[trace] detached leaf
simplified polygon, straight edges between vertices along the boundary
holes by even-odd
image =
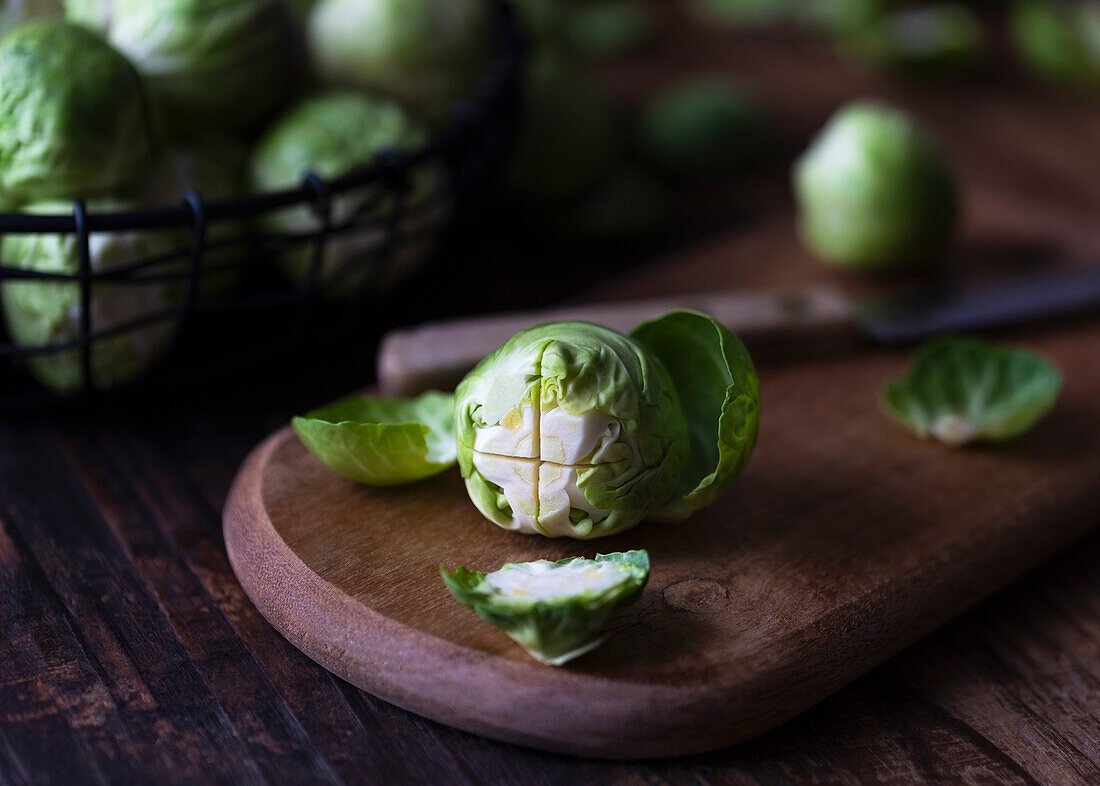
[[[1024,433],[1052,408],[1061,390],[1062,374],[1050,361],[1022,348],[995,345],[975,339],[951,337],[932,340],[918,350],[906,375],[884,386],[881,392],[881,404],[886,414],[920,438],[933,438],[954,447],[981,440],[1006,440]]]
[[[453,596],[513,639],[538,660],[551,665],[560,665],[598,646],[606,637],[603,632],[612,613],[639,598],[649,576],[649,557],[645,550],[597,555],[594,560],[575,556],[555,562],[544,560],[506,564],[493,573],[473,571],[461,566],[450,574],[441,566],[441,576]]]
[[[391,486],[423,479],[441,472],[456,463],[456,446],[453,419],[453,394],[430,391],[412,400],[371,397],[350,398],[292,419],[294,430],[305,446],[330,469],[352,480],[372,486]]]
[[[706,314],[690,311],[676,311],[637,326],[630,335],[663,361],[677,391],[690,431],[690,452],[684,471],[680,494],[660,512],[666,517],[681,518],[713,502],[742,471],[755,445],[759,422],[760,404],[758,379],[750,356],[742,343],[733,333]]]

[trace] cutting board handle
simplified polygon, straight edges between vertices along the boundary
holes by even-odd
[[[730,290],[671,297],[557,307],[544,310],[525,310],[431,322],[390,331],[381,340],[378,357],[378,386],[382,394],[396,396],[414,395],[427,389],[451,390],[469,369],[519,330],[541,322],[565,320],[589,321],[625,332],[644,321],[676,309],[695,309],[710,314],[749,343],[793,334],[810,333],[851,325],[852,301],[837,288],[824,283],[764,290]]]

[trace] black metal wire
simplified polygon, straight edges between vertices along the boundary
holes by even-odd
[[[24,346],[0,337],[0,356],[23,358],[78,349],[83,393],[96,392],[94,353],[98,343],[169,320],[175,320],[169,355],[210,316],[238,316],[253,323],[269,311],[273,330],[260,342],[233,346],[222,337],[218,348],[223,356],[240,358],[262,342],[265,354],[279,344],[278,329],[287,331],[281,344],[289,350],[308,342],[320,319],[337,309],[327,300],[323,310],[317,306],[340,287],[361,282],[363,271],[379,280],[391,277],[405,244],[430,243],[453,206],[475,199],[505,153],[506,144],[517,123],[517,95],[524,43],[509,0],[486,0],[494,9],[498,24],[499,54],[480,81],[472,97],[455,105],[441,129],[422,147],[413,151],[382,150],[370,164],[332,179],[309,173],[297,187],[278,192],[251,194],[210,201],[191,189],[177,205],[108,212],[88,211],[84,200],[76,200],[70,215],[0,213],[0,234],[76,234],[78,271],[65,273],[29,270],[0,258],[0,288],[14,280],[78,284],[79,289],[78,333],[40,346]],[[106,327],[94,324],[92,306],[100,286],[160,285],[182,295],[175,305]],[[179,247],[104,270],[93,270],[90,237],[96,232],[180,232]],[[216,276],[259,271],[269,287],[205,303],[204,283]],[[268,214],[308,206],[317,226],[309,231],[258,231]],[[336,238],[354,238],[380,232],[380,243],[370,243],[330,274],[324,266]],[[284,281],[272,288],[278,255],[308,249],[306,281]],[[450,173],[442,192],[412,199],[417,170],[434,167]],[[0,410],[34,399],[15,389],[0,373]],[[203,362],[211,368],[222,367],[212,347]],[[227,261],[220,257],[235,246],[242,252]],[[363,286],[357,295],[360,308],[371,287]]]

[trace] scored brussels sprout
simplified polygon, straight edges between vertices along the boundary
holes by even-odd
[[[204,200],[213,201],[233,198],[244,192],[244,150],[230,140],[212,139],[184,148],[173,148],[163,152],[140,190],[143,202],[153,205],[175,205],[183,201],[188,190],[196,190]],[[244,271],[242,260],[248,252],[246,245],[247,224],[238,219],[207,222],[198,287],[200,301],[216,300],[234,289],[243,279]]]
[[[568,42],[579,52],[592,58],[608,58],[628,54],[646,46],[655,39],[657,28],[652,7],[641,0],[599,0],[598,2],[581,4],[571,11],[568,21]]]
[[[730,332],[705,315],[692,312],[675,312],[642,325],[629,337],[595,324],[576,322],[547,323],[521,331],[486,358],[465,377],[456,390],[455,416],[459,466],[471,499],[486,518],[505,529],[554,537],[594,538],[613,534],[638,524],[646,515],[679,520],[712,501],[738,475],[754,445],[758,421],[759,397],[756,376],[745,348]]]
[[[303,444],[330,469],[354,481],[374,486],[390,486],[416,481],[436,474],[454,465],[456,458],[455,437],[453,429],[453,395],[430,391],[412,400],[371,397],[351,398],[310,412],[292,420],[293,427]]]
[[[305,99],[282,116],[265,133],[252,153],[250,168],[252,185],[259,190],[278,190],[298,186],[309,172],[330,179],[371,164],[383,150],[412,151],[427,140],[429,130],[391,99],[338,90]],[[379,183],[338,194],[331,204],[331,222],[337,227],[362,218],[361,211],[379,219],[371,225],[357,226],[331,236],[318,275],[322,294],[338,298],[359,292],[378,272],[369,255],[381,253],[385,244],[385,229],[380,225],[394,202]],[[306,205],[299,205],[265,216],[265,230],[304,236],[319,229],[318,217]],[[406,211],[423,205],[443,188],[443,172],[437,167],[422,165],[413,169],[409,192],[405,197]],[[284,272],[300,286],[308,281],[313,243],[301,243],[281,254],[279,260]],[[399,239],[394,247],[394,264],[407,273],[423,256],[426,248]],[[411,215],[400,229],[412,235],[418,227]]]
[[[144,175],[152,162],[153,140],[145,98],[138,73],[122,55],[91,32],[60,20],[46,18],[27,21],[0,38],[0,163],[0,200],[13,204],[105,194],[128,185]]]
[[[246,132],[254,129],[286,102],[299,78],[303,47],[296,38],[293,12],[283,0],[102,0],[65,0],[68,18],[99,31],[135,65],[145,81],[164,133],[173,138],[188,139],[193,132]]]
[[[749,170],[767,158],[773,147],[773,131],[760,102],[748,89],[728,80],[711,77],[696,77],[673,85],[655,94],[647,103],[640,120],[640,147],[648,159],[662,172],[683,180],[701,180],[722,178]]]
[[[1018,0],[1011,5],[1010,24],[1014,48],[1025,65],[1040,77],[1069,88],[1087,91],[1100,91],[1100,5],[1092,0]]]
[[[594,183],[608,170],[616,156],[614,123],[606,99],[586,70],[558,48],[543,47],[536,50],[526,65],[521,100],[521,129],[502,174],[504,187],[512,194],[527,202],[537,203],[568,199]]]
[[[490,5],[482,0],[319,0],[310,15],[309,31],[312,54],[321,75],[330,81],[388,94],[431,121],[441,120],[454,102],[470,96],[492,53]]]
[[[0,298],[9,335],[17,346],[31,348],[72,341],[81,338],[81,291],[77,282],[9,278],[0,285]],[[137,378],[166,351],[177,321],[169,318],[93,341],[91,356],[91,385],[100,391],[122,385]],[[107,331],[176,307],[182,289],[178,281],[150,281],[134,284],[132,279],[120,282],[100,281],[91,285],[90,328],[92,333]],[[179,265],[166,258],[182,247],[176,235],[164,231],[92,232],[88,238],[92,273],[104,272],[141,261],[164,257],[166,261],[141,272],[145,276],[168,274]],[[76,274],[79,270],[78,241],[74,234],[11,234],[0,240],[0,258],[5,266],[44,273]],[[27,356],[29,370],[45,387],[62,394],[79,391],[84,385],[81,351],[74,348]],[[48,202],[31,204],[24,209],[28,213],[64,214],[72,211],[71,203]],[[109,202],[90,202],[90,211],[123,210],[130,206]]]
[[[1053,407],[1061,389],[1063,376],[1053,363],[1025,349],[991,344],[977,339],[950,337],[929,341],[918,350],[906,375],[884,386],[880,400],[886,414],[920,438],[932,438],[951,446],[960,446],[973,441],[1010,439],[1028,430]]]
[[[954,178],[933,134],[902,111],[877,103],[858,100],[839,109],[793,166],[793,184],[798,210],[798,229],[805,245],[826,262],[857,271],[894,271],[933,263],[952,240],[959,215]]]
[[[605,640],[607,624],[614,612],[638,599],[649,577],[650,567],[648,553],[642,550],[597,555],[594,559],[574,557],[554,562],[546,560],[505,564],[495,572],[483,573],[460,566],[451,574],[440,566],[442,578],[453,596],[484,619],[502,630],[536,659],[546,664],[559,666],[595,648]]]
[[[969,8],[961,4],[945,3],[919,6],[884,15],[878,19],[853,31],[844,38],[842,46],[850,55],[883,69],[920,76],[938,77],[956,74],[974,66],[981,56],[985,42],[985,34],[981,22]]]

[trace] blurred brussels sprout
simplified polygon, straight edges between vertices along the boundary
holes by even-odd
[[[588,190],[558,206],[536,212],[540,227],[557,238],[573,244],[589,246],[620,243],[643,237],[657,227],[666,215],[669,199],[665,189],[649,175],[633,167],[624,167],[607,175]]]
[[[91,32],[60,20],[44,19],[25,22],[0,39],[0,177],[0,194],[11,204],[105,194],[136,181],[146,173],[152,161],[153,141],[147,108],[139,75],[124,57]]]
[[[595,324],[576,322],[546,323],[521,331],[476,366],[456,388],[454,413],[459,466],[472,500],[485,517],[502,528],[531,534],[584,539],[611,535],[632,527],[649,515],[675,521],[712,502],[741,471],[755,443],[759,401],[755,371],[744,347],[730,332],[703,313],[677,311],[638,326],[629,337]]]
[[[9,278],[0,285],[0,298],[9,335],[19,347],[40,347],[81,338],[81,290],[77,282]],[[166,351],[176,323],[172,317],[95,341],[91,353],[91,384],[102,391],[133,381]],[[182,285],[175,281],[152,281],[134,284],[132,278],[120,282],[98,281],[91,288],[90,325],[92,333],[107,331],[177,306]],[[78,274],[79,270],[78,240],[74,234],[6,234],[0,242],[0,258],[6,266],[44,273]],[[92,273],[105,272],[137,262],[167,256],[183,247],[175,232],[93,232],[88,239]],[[82,389],[84,382],[80,349],[65,349],[26,357],[27,368],[44,386],[62,395]],[[71,203],[46,202],[27,206],[26,213],[71,214]],[[141,272],[145,277],[178,271],[181,263],[168,260]],[[89,211],[125,210],[127,205],[109,202],[91,202]]]
[[[716,25],[740,27],[760,27],[773,25],[789,21],[798,7],[798,0],[691,0],[692,10],[704,21]]]
[[[567,34],[566,13],[563,13],[560,0],[511,0],[520,26],[536,46],[549,45],[562,45]]]
[[[800,4],[795,8],[798,21],[825,32],[842,34],[857,30],[876,21],[884,11],[884,0],[812,0]]]
[[[808,248],[822,259],[838,266],[861,271],[892,271],[933,262],[953,238],[958,218],[956,189],[950,169],[933,134],[907,114],[876,102],[856,101],[839,109],[794,164],[793,177],[800,235]]]
[[[522,95],[521,129],[502,175],[505,188],[515,196],[529,202],[543,202],[567,198],[590,186],[609,169],[617,153],[613,118],[605,97],[586,70],[557,48],[544,47],[536,50],[527,65]]]
[[[638,599],[649,577],[650,565],[648,553],[642,550],[597,555],[594,560],[573,557],[553,562],[546,560],[505,564],[497,571],[486,573],[459,566],[452,574],[440,567],[443,580],[454,597],[491,624],[501,629],[537,660],[550,665],[561,665],[595,648],[605,640],[608,621],[616,611]]]
[[[146,204],[165,205],[180,204],[189,190],[196,190],[204,200],[213,201],[228,199],[241,195],[245,190],[244,181],[245,151],[234,141],[227,139],[210,139],[186,148],[174,148],[164,151],[140,190],[141,200]],[[200,301],[216,300],[237,287],[243,279],[243,257],[249,252],[246,245],[247,223],[241,220],[209,222],[206,230],[198,290]]]
[[[142,75],[166,136],[186,139],[194,131],[246,132],[254,129],[287,101],[299,76],[303,54],[291,10],[283,0],[104,0],[100,2],[65,0],[68,18],[96,29],[133,62]]]
[[[663,173],[685,180],[701,180],[721,178],[746,171],[761,164],[774,149],[773,131],[760,102],[748,89],[731,81],[712,77],[696,77],[664,89],[651,98],[643,110],[640,122],[640,146],[644,155]]]
[[[1019,0],[1011,6],[1010,25],[1014,47],[1024,64],[1040,77],[1069,88],[1087,91],[1100,91],[1100,3],[1084,0]]]
[[[959,4],[945,3],[918,6],[888,14],[851,32],[843,38],[842,47],[849,55],[883,69],[921,76],[943,76],[955,74],[973,67],[981,57],[985,44],[985,33],[980,21],[968,7]]]
[[[61,7],[60,0],[0,0],[0,34],[25,20],[35,17],[61,14]]]
[[[311,51],[319,73],[328,80],[387,94],[400,100],[422,116],[433,121],[441,119],[454,101],[470,95],[492,52],[490,5],[482,0],[318,0],[309,21]]]
[[[569,43],[579,52],[592,58],[607,58],[625,55],[640,49],[653,41],[656,35],[657,27],[652,7],[642,0],[600,0],[596,2],[580,4],[573,9],[568,21]]]
[[[954,447],[977,441],[996,441],[1010,439],[1027,431],[1054,406],[1062,387],[1062,374],[1054,364],[1045,358],[1020,347],[997,345],[967,337],[945,337],[928,341],[919,348],[905,376],[883,386],[879,401],[889,417],[922,439],[932,438]]]
[[[266,131],[251,155],[250,170],[253,187],[267,191],[297,187],[310,172],[331,179],[372,163],[380,152],[390,149],[409,152],[427,141],[428,129],[393,100],[340,90],[308,98],[291,109]],[[382,252],[386,236],[380,222],[393,201],[380,184],[371,184],[337,196],[331,204],[332,224],[337,227],[361,218],[362,211],[379,219],[370,226],[355,227],[331,237],[318,275],[321,291],[330,296],[347,296],[362,290],[378,272],[378,266],[371,264],[370,254]],[[300,205],[272,214],[265,221],[265,229],[275,232],[304,235],[319,230],[318,219],[310,208]],[[443,189],[443,172],[422,164],[414,170],[406,205],[409,209],[422,206]],[[302,285],[308,281],[313,243],[305,243],[280,255],[280,264],[291,279]],[[394,251],[399,255],[394,261],[406,274],[423,256],[425,249],[399,239]],[[421,227],[411,216],[399,229],[411,235]]]

